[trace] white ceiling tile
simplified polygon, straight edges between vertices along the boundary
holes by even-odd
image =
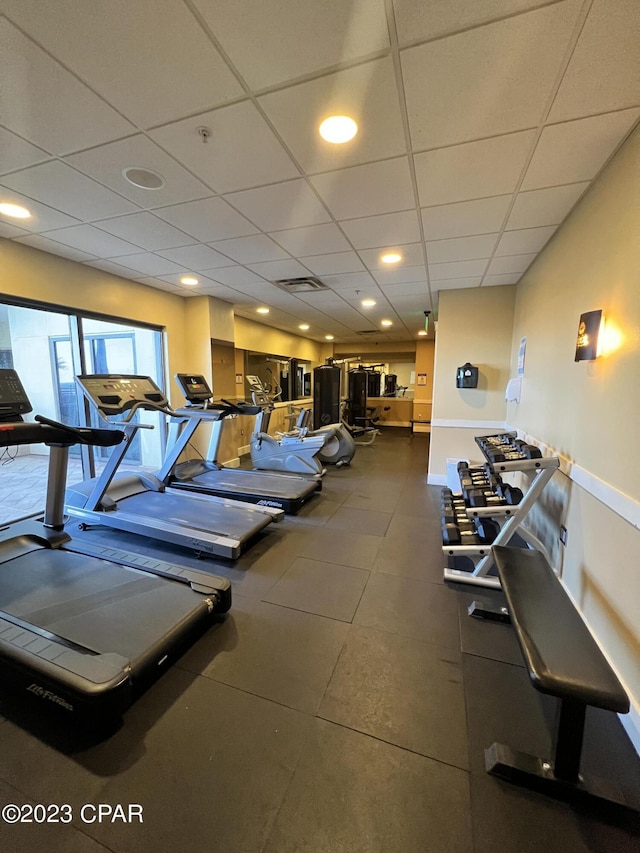
[[[189,246],[158,251],[157,254],[181,266],[186,270],[201,271],[221,267],[233,265],[233,261],[208,246],[201,244]]]
[[[30,235],[17,239],[18,242],[49,253],[57,255],[79,262],[85,262],[89,260],[94,260],[95,256],[62,244],[46,237],[42,235]]]
[[[540,5],[539,0],[474,0],[468,3],[452,3],[448,0],[394,0],[394,8],[399,42],[403,44],[431,39],[487,23]]]
[[[137,207],[129,201],[114,193],[60,161],[51,161],[6,176],[2,179],[6,185],[25,195],[61,210],[70,215],[82,220],[91,220],[136,211]]]
[[[637,0],[596,0],[593,4],[557,94],[549,116],[549,121],[559,121],[640,104],[640,55],[637,47],[640,42],[640,17]]]
[[[158,128],[150,133],[153,139],[179,161],[196,174],[217,192],[225,193],[258,185],[273,183],[299,176],[299,171],[294,164],[252,102],[245,101]],[[205,143],[196,131],[198,127],[208,127],[211,131],[211,138]]]
[[[82,0],[58,0],[52,5],[36,0],[3,0],[3,6],[11,17],[51,53],[60,59],[94,89],[139,126],[147,127],[207,109],[243,94],[242,88],[186,5],[172,0],[109,0],[108,12]]]
[[[427,257],[430,264],[462,260],[471,260],[481,258],[489,258],[494,250],[498,237],[498,233],[455,238],[428,242],[426,246],[427,250]]]
[[[424,265],[409,267],[402,267],[394,269],[376,270],[372,272],[373,277],[380,285],[389,284],[400,284],[406,282],[426,281],[426,269]]]
[[[156,277],[145,277],[141,278],[136,278],[137,282],[168,292],[178,295],[182,295],[183,288]]]
[[[486,275],[483,280],[482,286],[499,286],[516,284],[521,277],[521,273],[508,273],[510,274],[492,275]]]
[[[156,276],[187,271],[183,267],[157,255],[152,253],[140,253],[138,254],[132,254],[121,257],[113,257],[114,261],[148,276]]]
[[[424,255],[421,242],[412,244],[396,246],[390,245],[384,247],[384,249],[367,249],[359,251],[359,254],[369,270],[383,270],[398,269],[402,267],[413,266],[419,265],[424,263]],[[401,255],[401,261],[396,264],[391,265],[383,263],[380,258],[388,251],[395,251]]]
[[[526,254],[500,257],[492,260],[487,270],[487,275],[499,275],[513,273],[523,273],[529,266],[536,257],[538,253]]]
[[[156,215],[202,242],[213,242],[229,238],[249,235],[259,233],[257,229],[247,220],[233,209],[222,198],[210,198],[162,208],[154,211]]]
[[[537,126],[541,119],[563,60],[581,4],[578,0],[567,1],[402,51],[401,56],[412,144],[414,149],[448,145]]]
[[[333,223],[327,223],[271,233],[271,237],[279,244],[290,253],[299,257],[310,255],[348,251],[350,246],[338,227]]]
[[[490,197],[513,192],[517,184],[536,137],[534,130],[518,133],[417,154],[414,158],[419,196],[421,206],[441,205],[452,202]]]
[[[420,240],[420,230],[415,212],[411,210],[401,212],[348,220],[340,222],[340,226],[356,249],[372,248],[413,243]]]
[[[0,17],[0,55],[2,59],[2,123],[8,128],[46,151],[58,155],[107,141],[132,132],[133,126],[100,98],[5,19]],[[33,15],[37,18],[44,9],[39,2]],[[50,7],[52,13],[58,12],[57,8]]]
[[[319,0],[313,3],[301,3],[296,0],[261,0],[257,2],[239,4],[234,0],[196,0],[197,7],[242,75],[253,89],[263,88],[367,55],[389,47],[389,39],[383,0],[356,0],[350,3],[343,0]]]
[[[213,272],[205,274],[199,271],[196,277],[198,281],[198,285],[183,285],[180,280],[184,275],[184,270],[181,270],[179,273],[165,274],[154,276],[156,278],[183,290],[188,291],[196,290],[200,291],[203,287],[216,286],[221,286],[213,277]],[[144,277],[138,277],[141,280],[145,280]]]
[[[248,265],[250,269],[267,279],[272,280],[289,278],[309,275],[309,270],[299,262],[293,259],[284,260],[252,264]]]
[[[556,226],[545,227],[508,231],[504,233],[499,242],[495,254],[497,256],[512,255],[539,252],[548,241],[556,230]]]
[[[479,286],[479,282],[481,281],[481,277],[474,277],[470,278],[459,278],[444,280],[439,280],[435,282],[433,286],[434,292],[444,290],[448,290],[469,288]]]
[[[264,231],[284,230],[294,227],[316,224],[329,221],[330,217],[324,206],[304,179],[291,181],[230,194],[225,196],[226,200]]]
[[[147,212],[140,212],[93,223],[96,227],[109,233],[127,240],[148,251],[171,248],[193,244],[196,240]]]
[[[319,172],[400,155],[406,150],[400,109],[392,60],[387,57],[259,97],[259,103],[294,156],[307,173]],[[323,119],[333,115],[347,115],[355,120],[359,129],[357,135],[347,143],[337,145],[326,141],[320,135],[318,129]]]
[[[137,279],[139,274],[138,272],[111,261],[102,259],[104,260],[86,261],[87,265],[127,279]]]
[[[315,176],[310,179],[329,208],[337,219],[357,218],[368,215],[406,210],[414,206],[414,199],[407,157],[394,159],[350,168]]]
[[[22,139],[8,130],[0,127],[0,173],[2,174],[27,167],[46,160],[50,159],[50,154]]]
[[[421,210],[425,236],[426,240],[436,240],[480,234],[484,234],[500,230],[512,198],[511,194],[427,208]]]
[[[26,230],[12,225],[7,222],[0,220],[0,237],[11,239],[22,236],[26,236],[30,233]]]
[[[587,187],[589,183],[579,183],[569,185],[529,191],[519,193],[517,197],[506,227],[510,230],[521,229],[561,223]]]
[[[395,301],[400,297],[414,298],[417,295],[421,295],[427,292],[428,288],[426,281],[414,281],[401,283],[381,284],[380,288],[386,297]]]
[[[326,254],[314,256],[308,256],[304,258],[304,263],[314,274],[320,275],[346,273],[362,271],[364,267],[357,254],[353,252],[340,252],[333,254]]]
[[[208,277],[219,283],[233,288],[240,287],[253,283],[264,283],[264,279],[255,273],[240,266],[234,266],[217,269],[213,269],[208,273]]]
[[[354,273],[348,273],[336,275],[327,275],[323,276],[324,283],[340,293],[344,291],[368,288],[370,290],[374,290],[380,293],[376,283],[369,272],[358,272]]]
[[[614,113],[586,118],[546,127],[542,133],[520,189],[525,190],[583,181],[593,178],[640,116],[640,109],[631,109]]]
[[[108,258],[126,254],[131,254],[139,252],[139,247],[113,236],[90,225],[83,224],[75,226],[47,231],[46,236],[56,241],[75,248],[101,258]]]
[[[183,202],[211,195],[211,190],[145,136],[139,134],[134,136],[67,157],[67,162],[86,174],[94,178],[144,208],[156,207]],[[161,175],[165,182],[162,188],[150,190],[137,187],[127,181],[122,173],[128,166],[152,170]]]
[[[207,285],[203,288],[203,292],[215,297],[231,303],[237,303],[243,299],[243,295],[237,291],[223,285],[217,284],[212,285]]]
[[[239,263],[248,263],[284,259],[290,256],[269,237],[263,234],[216,242],[211,246]]]
[[[484,259],[480,260],[471,260],[429,265],[429,275],[431,282],[449,279],[456,279],[469,278],[477,276],[482,276],[487,265],[487,260]]]

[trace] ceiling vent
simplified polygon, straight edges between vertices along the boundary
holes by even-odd
[[[369,337],[370,336],[381,335],[384,333],[377,329],[373,329],[371,330],[364,330],[356,332],[356,333],[360,335]]]
[[[273,281],[273,283],[287,293],[297,294],[296,293],[323,291],[328,290],[328,286],[315,276],[305,276],[301,277]]]

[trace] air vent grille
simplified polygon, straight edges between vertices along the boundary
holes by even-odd
[[[379,335],[383,334],[380,330],[374,329],[370,330],[364,330],[356,332],[358,334],[364,336],[372,336]]]
[[[306,276],[273,281],[276,286],[289,293],[312,292],[328,290],[328,286],[315,276]]]

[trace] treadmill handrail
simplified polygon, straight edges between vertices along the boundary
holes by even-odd
[[[44,416],[36,415],[37,423],[23,422],[0,424],[0,446],[4,447],[17,445],[38,444],[68,446],[78,444],[93,445],[105,447],[115,446],[123,441],[125,435],[121,430],[92,428],[88,427],[73,427],[50,420]]]

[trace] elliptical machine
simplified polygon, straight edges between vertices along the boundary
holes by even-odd
[[[261,470],[273,470],[322,477],[326,472],[317,456],[329,438],[326,434],[310,435],[301,431],[294,435],[283,433],[275,437],[268,434],[269,420],[274,407],[260,378],[249,374],[246,378],[250,388],[253,404],[260,407],[260,411],[256,416],[254,430],[250,439],[250,448],[251,460],[254,468]]]
[[[332,464],[337,467],[348,466],[356,453],[356,444],[351,434],[341,421],[340,386],[341,370],[332,363],[327,364],[316,367],[313,372],[314,384],[313,435],[327,433],[330,437],[319,454],[321,461],[326,464]],[[302,425],[309,426],[310,414],[306,409],[306,424],[302,421]]]

